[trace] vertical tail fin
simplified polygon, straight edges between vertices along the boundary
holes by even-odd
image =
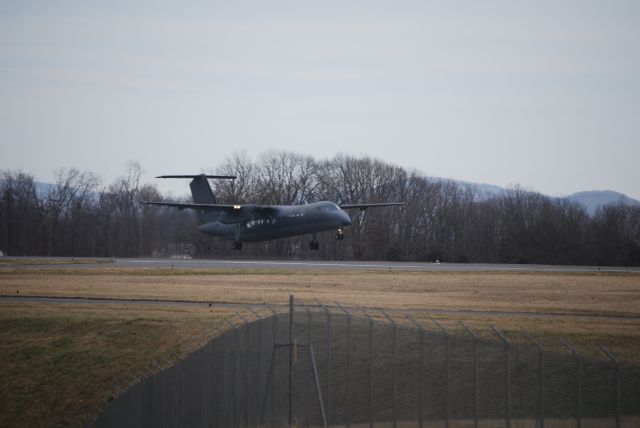
[[[216,200],[205,174],[198,176],[194,177],[190,184],[193,202],[196,203],[215,204]],[[196,210],[198,218],[200,224],[203,224],[215,221],[219,216],[220,212],[212,211]]]
[[[216,200],[211,188],[208,182],[207,177],[203,174],[204,175],[194,176],[192,181],[190,182],[190,186],[192,197],[194,203],[215,204]]]
[[[201,175],[163,175],[156,178],[191,178],[190,186],[193,202],[203,204],[216,204],[216,199],[208,182],[208,178],[225,179],[235,179],[235,176],[224,176],[200,174]],[[208,210],[197,210],[198,219],[200,224],[212,222],[218,219],[220,212]]]

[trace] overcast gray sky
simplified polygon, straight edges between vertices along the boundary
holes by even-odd
[[[43,181],[51,180],[55,168],[74,166],[99,173],[107,182],[124,173],[127,160],[138,160],[146,172],[145,181],[158,174],[199,172],[214,166],[237,149],[255,155],[270,149],[293,150],[325,159],[339,152],[371,156],[431,175],[506,186],[516,184],[555,196],[582,190],[613,189],[640,200],[640,1],[360,1],[318,1],[86,2],[3,0],[0,4],[0,169],[22,168]],[[174,190],[169,183],[160,182],[161,188]],[[186,183],[172,183],[179,186],[186,193]]]

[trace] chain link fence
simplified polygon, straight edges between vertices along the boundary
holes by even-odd
[[[494,326],[495,340],[479,336],[463,324],[465,334],[453,334],[433,319],[427,327],[413,319],[406,313],[377,311],[331,305],[294,303],[292,299],[288,312],[271,308],[268,313],[251,309],[251,319],[241,315],[227,322],[229,328],[174,365],[157,363],[155,374],[130,385],[95,420],[96,427],[282,427],[323,427],[336,426],[364,428],[373,426],[464,428],[593,427],[640,427],[640,367],[622,364],[604,348],[602,360],[586,358],[565,341],[567,352],[549,351],[529,336],[529,344],[513,343]]]

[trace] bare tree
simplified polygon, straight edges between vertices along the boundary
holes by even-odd
[[[273,204],[300,204],[306,202],[313,197],[317,184],[315,179],[316,163],[312,157],[285,151],[269,151],[261,156],[256,171],[257,175],[256,190],[262,202]]]
[[[32,254],[37,255],[43,252],[42,239],[42,223],[38,206],[36,185],[32,175],[19,171],[1,171],[0,176],[0,249],[4,255],[19,255]]]
[[[297,204],[320,200],[331,200],[338,203],[401,201],[407,204],[402,208],[350,212],[353,222],[344,242],[335,242],[331,231],[318,237],[325,243],[313,256],[328,259],[352,259],[430,260],[525,263],[557,263],[611,265],[640,265],[640,208],[621,204],[605,205],[592,217],[578,204],[516,187],[501,195],[489,198],[479,195],[474,188],[454,181],[428,178],[416,171],[410,171],[372,158],[341,155],[319,162],[310,157],[290,152],[272,151],[264,154],[255,162],[244,153],[235,153],[215,169],[217,173],[238,176],[237,180],[214,182],[216,193],[226,203]],[[139,200],[163,200],[156,186],[141,184],[142,169],[138,163],[130,162],[124,175],[109,185],[103,185],[94,174],[73,168],[57,170],[53,184],[37,183],[32,175],[19,171],[0,171],[0,251],[6,255],[94,255],[99,256],[184,255],[224,257],[228,255],[228,243],[199,233],[193,212],[140,206]],[[305,237],[294,237],[250,245],[239,257],[307,257]]]
[[[77,227],[82,209],[87,200],[89,194],[94,191],[98,183],[98,179],[94,174],[87,172],[81,172],[75,168],[60,169],[55,172],[55,184],[47,189],[42,196],[42,200],[39,205],[41,210],[46,232],[47,254],[51,256],[60,252],[68,254],[73,252],[73,248],[77,242]],[[71,250],[64,245],[68,236],[71,243]]]
[[[245,152],[235,152],[214,170],[217,175],[223,175],[236,176],[236,180],[216,180],[214,183],[216,195],[222,201],[229,203],[245,203],[252,202],[260,197],[256,195],[257,167]]]

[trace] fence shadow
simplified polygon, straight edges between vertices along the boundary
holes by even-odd
[[[101,413],[95,422],[96,427],[182,426],[195,427],[307,427],[340,426],[359,428],[387,425],[394,427],[488,428],[493,427],[640,427],[640,368],[622,364],[605,349],[601,360],[585,358],[567,342],[568,353],[550,352],[530,338],[530,344],[512,343],[496,328],[496,340],[481,338],[465,325],[467,335],[451,334],[434,320],[429,329],[404,314],[402,324],[397,314],[374,317],[364,309],[334,306],[292,304],[288,312],[260,313],[252,310],[256,319],[229,324],[231,329],[214,338],[179,362],[130,386]]]

